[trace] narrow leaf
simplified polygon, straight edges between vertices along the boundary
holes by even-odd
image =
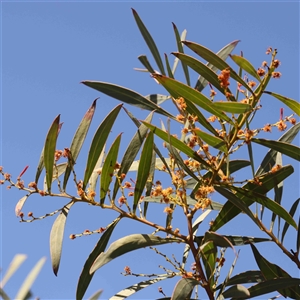
[[[3,299],[4,300],[10,300],[9,296],[6,294],[4,290],[0,287],[0,295]]]
[[[183,97],[185,100],[193,103],[200,106],[200,107],[226,121],[233,124],[233,121],[224,113],[216,109],[212,105],[212,101],[208,98],[196,90],[180,82],[168,77],[158,74],[153,74],[152,76],[161,83],[170,94],[175,98]]]
[[[219,57],[225,61],[230,53],[231,53],[239,42],[239,40],[235,40],[222,48],[221,50],[216,53]],[[199,76],[196,84],[195,89],[196,89],[201,92],[206,86],[208,82],[203,76]],[[207,63],[206,66],[214,72],[216,72],[218,69],[213,64],[209,63]]]
[[[59,177],[65,172],[67,167],[67,163],[60,163],[62,164],[54,165],[53,168],[53,172],[52,183],[57,180],[58,180]],[[45,175],[44,182],[44,191],[48,190],[47,189],[47,186],[46,177]]]
[[[104,290],[100,290],[96,292],[88,299],[91,300],[98,300],[98,299],[101,295],[103,291]]]
[[[198,154],[185,144],[178,139],[172,136],[170,136],[170,141],[172,145],[172,146],[186,154],[188,156],[194,159],[202,164],[210,169],[210,165],[203,160]],[[151,124],[144,122],[143,122],[151,131],[166,142],[169,143],[169,137],[168,133],[167,133],[155,126]]]
[[[300,148],[294,145],[289,144],[289,143],[271,140],[270,140],[254,138],[250,140],[256,143],[272,149],[277,151],[292,158],[297,160],[300,161]]]
[[[106,146],[105,143],[101,152],[97,162],[95,166],[93,171],[89,180],[89,188],[94,191],[96,190],[97,180],[100,174],[99,171],[103,170],[101,169],[105,153],[105,148]]]
[[[93,101],[93,102],[91,106],[86,113],[80,123],[78,127],[72,140],[70,148],[71,156],[71,163],[75,163],[79,154],[86,137],[87,134],[91,123],[93,118],[96,107],[96,102],[98,98]],[[70,165],[68,165],[65,174],[63,182],[63,190],[65,190],[67,185],[67,184],[72,168]]]
[[[198,129],[193,130],[196,134],[198,136],[206,143],[210,146],[221,151],[225,153],[228,153],[227,145],[226,142],[222,139],[218,137],[213,136],[205,132]]]
[[[46,180],[47,184],[48,192],[51,193],[51,187],[53,172],[54,156],[56,148],[56,144],[58,133],[60,115],[58,115],[54,120],[48,132],[45,143],[44,150],[44,162],[46,173]]]
[[[143,289],[148,287],[155,283],[166,279],[170,277],[166,275],[165,276],[161,276],[151,279],[139,282],[124,289],[115,294],[113,297],[109,298],[109,300],[118,300],[125,299],[138,292]]]
[[[103,205],[104,203],[105,198],[108,191],[109,186],[113,177],[114,172],[117,159],[118,155],[121,138],[121,133],[115,140],[112,145],[105,159],[102,170],[101,174],[100,191],[100,204]]]
[[[98,256],[103,252],[104,252],[107,245],[109,241],[111,235],[115,227],[118,223],[120,220],[120,218],[116,218],[109,226],[107,226],[106,230],[101,237],[93,250],[90,254],[84,265],[83,269],[80,275],[77,287],[76,294],[76,300],[80,300],[83,299],[85,293],[91,281],[94,274],[90,274],[90,269],[93,263]]]
[[[218,186],[215,186],[215,190],[226,198],[231,204],[235,206],[241,211],[247,214],[254,222],[254,223],[258,225],[258,221],[255,217],[252,212],[244,201],[241,201],[242,199],[238,197],[226,189],[222,187]],[[216,227],[215,224],[215,220],[212,226],[213,228]],[[215,231],[211,229],[210,229],[213,231]]]
[[[298,205],[300,201],[300,198],[298,198],[293,204],[289,212],[289,213],[292,218],[297,210]],[[282,231],[281,242],[282,244],[284,239],[284,238],[287,231],[289,227],[289,225],[286,221]],[[298,227],[298,233],[299,231],[299,225]]]
[[[204,266],[206,274],[206,277],[211,287],[215,285],[214,276],[213,277],[216,264],[217,252],[217,248],[214,242],[210,241],[205,243],[204,247],[201,247],[201,251],[200,253]]]
[[[217,110],[235,114],[242,114],[252,110],[252,109],[251,105],[243,103],[237,102],[213,102],[212,104]]]
[[[164,54],[165,59],[168,75],[169,77],[174,79],[174,76],[172,71],[170,65],[167,54],[165,52]]]
[[[292,282],[292,277],[285,271],[282,269],[277,265],[270,262],[261,255],[254,245],[250,244],[257,264],[267,281],[271,280],[272,279],[277,279],[281,277],[284,277],[291,280]],[[286,297],[290,297],[294,299],[299,299],[300,297],[300,278],[297,287],[295,283],[295,287],[288,289],[280,289],[278,285],[273,291],[276,290],[284,296]],[[283,287],[287,287],[289,286],[285,286]]]
[[[29,196],[30,195],[26,195],[22,197],[18,202],[15,207],[15,213],[17,217],[18,217],[22,209],[22,208]]]
[[[133,137],[126,150],[121,162],[121,167],[118,173],[119,178],[122,174],[127,174],[136,157],[142,145],[148,131],[148,127],[138,122],[136,125],[138,126],[138,130],[137,131]],[[118,181],[116,181],[114,186],[113,197],[114,200],[116,196],[120,186]],[[147,122],[151,122],[153,116],[153,112],[151,112],[147,117],[145,120]],[[123,178],[120,178],[120,183],[122,183]]]
[[[105,144],[108,136],[117,116],[122,106],[123,105],[118,105],[113,109],[103,121],[98,128],[93,138],[90,148],[87,161],[84,178],[83,183],[83,190],[84,190],[93,171],[100,155]]]
[[[215,129],[211,124],[210,121],[209,123],[205,117],[195,105],[191,102],[189,102],[187,106],[186,110],[190,115],[195,116],[198,118],[197,122],[198,122],[205,128],[216,136],[219,136],[218,132]]]
[[[249,297],[250,295],[250,293],[247,288],[239,284],[236,285],[231,287],[224,292],[223,292],[222,296],[225,298],[234,298]]]
[[[82,83],[89,87],[93,88],[105,94],[123,102],[140,108],[152,111],[156,109],[156,112],[171,118],[176,119],[172,115],[152,102],[136,92],[126,88],[116,85],[110,83],[93,81],[83,81]]]
[[[264,281],[265,279],[261,271],[256,271],[250,270],[236,275],[229,279],[227,283],[227,286],[238,284],[252,283],[256,283]],[[221,285],[220,284],[217,288],[216,286],[216,290],[220,289]]]
[[[285,166],[275,173],[269,173],[259,179],[262,183],[261,186],[251,182],[249,182],[242,187],[247,190],[251,190],[257,192],[261,194],[265,194],[286,178],[291,174],[292,174],[294,170],[292,166]],[[242,211],[235,205],[228,200],[224,205],[222,209],[214,221],[214,222],[210,229],[211,231],[215,231],[220,228],[232,219]],[[238,195],[240,196],[236,197],[238,202],[243,202],[247,207],[254,203],[253,201],[248,198],[246,198],[242,195]]]
[[[148,60],[146,55],[142,55],[138,56],[139,61],[141,62],[150,73],[156,73],[154,69],[152,67]]]
[[[151,163],[153,150],[154,140],[153,134],[154,133],[150,132],[147,137],[141,154],[140,161],[137,174],[137,180],[135,185],[134,194],[133,213],[135,213],[137,206],[148,179],[150,172]]]
[[[222,240],[220,237],[214,236],[211,234],[213,233],[208,231],[209,235],[206,235],[205,240],[206,241],[210,239],[213,241],[215,241],[217,246],[223,247],[227,247],[238,246],[249,245],[250,243],[254,243],[267,242],[272,240],[267,238],[262,238],[246,236],[240,236],[224,235],[220,236],[225,239]],[[202,244],[204,236],[196,236],[194,239],[198,246]]]
[[[189,298],[195,286],[200,284],[200,282],[194,279],[190,278],[182,278],[182,279],[178,281],[174,289],[173,293],[171,297],[172,300],[179,300],[186,299],[187,297]]]
[[[141,33],[143,37],[157,64],[162,74],[165,74],[164,67],[159,53],[156,45],[152,37],[144,24],[137,13],[133,8],[132,11],[136,22]]]
[[[173,55],[178,58],[181,62],[186,64],[204,78],[216,88],[223,94],[225,94],[224,89],[220,85],[217,74],[214,72],[208,67],[200,61],[196,59],[191,56],[181,53],[176,52],[172,52]]]
[[[238,195],[242,195],[247,202],[253,201],[258,203],[264,206],[269,209],[273,212],[278,216],[285,220],[287,223],[297,229],[297,226],[295,222],[288,212],[280,205],[276,202],[261,194],[254,191],[236,187],[232,186],[231,185],[231,189],[235,191]]]
[[[58,271],[60,263],[62,248],[63,238],[66,220],[70,209],[74,202],[70,202],[70,203],[64,206],[61,212],[56,219],[53,224],[50,235],[50,253],[52,265],[53,273],[57,276]]]
[[[252,95],[254,93],[253,92],[246,82],[240,78],[236,72],[223,60],[218,56],[208,49],[206,48],[201,45],[188,41],[184,41],[183,43],[193,51],[208,62],[215,66],[216,67],[220,70],[229,69],[230,71],[230,77],[232,78],[243,85]]]
[[[108,249],[105,253],[101,253],[94,262],[90,270],[90,274],[94,273],[95,271],[111,261],[112,260],[122,255],[135,250],[146,247],[151,246],[159,245],[176,242],[178,243],[181,242],[179,239],[173,238],[163,238],[149,234],[134,234],[123,237],[112,243]]]
[[[275,159],[277,154],[277,150],[270,149],[262,161],[258,169],[255,174],[255,176],[259,176],[263,173],[265,173],[271,170],[275,163]],[[292,143],[292,142],[296,136],[300,129],[300,122],[292,127],[279,138],[278,141],[288,143]]]
[[[269,293],[276,291],[276,290],[286,288],[285,290],[290,290],[294,288],[292,287],[299,285],[300,283],[300,279],[296,278],[276,278],[265,281],[264,281],[257,284],[247,289],[250,293],[250,297],[252,298]],[[295,294],[296,298],[291,298],[294,299],[299,299],[299,294]],[[248,299],[250,298],[245,298]]]
[[[160,94],[151,94],[144,97],[157,105],[160,105],[167,100],[168,100],[172,97]]]
[[[297,101],[286,97],[272,92],[266,91],[263,92],[270,95],[271,95],[276,98],[282,102],[287,106],[294,112],[299,116],[300,116],[300,103]]]
[[[179,34],[178,30],[175,24],[172,22],[173,27],[175,35],[177,47],[179,52],[181,53],[185,53],[184,52],[181,41],[182,39]],[[188,68],[185,62],[181,61],[183,70],[185,75],[186,81],[188,86],[190,86],[190,78]],[[184,37],[183,39],[185,39],[186,34],[186,30],[181,34],[185,36]]]
[[[46,260],[46,257],[44,257],[39,260],[27,276],[19,290],[15,298],[16,299],[25,299],[27,295],[30,291],[30,289],[36,278],[40,272]]]
[[[256,69],[253,66],[247,59],[241,56],[235,55],[229,55],[232,60],[241,68],[260,82],[261,82],[261,79],[257,73]]]
[[[7,270],[4,276],[3,275],[2,280],[0,283],[0,287],[3,288],[10,278],[17,270],[25,260],[26,260],[27,256],[23,254],[16,254],[13,259],[9,265]]]

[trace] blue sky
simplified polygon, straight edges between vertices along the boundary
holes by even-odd
[[[1,164],[14,180],[26,165],[30,166],[23,178],[27,184],[34,179],[36,168],[48,129],[55,116],[60,114],[64,125],[59,137],[58,148],[68,147],[80,120],[95,98],[100,96],[92,125],[77,165],[79,175],[84,170],[88,148],[94,133],[101,121],[119,102],[81,84],[81,80],[96,80],[109,82],[130,88],[144,95],[152,93],[167,93],[146,74],[134,71],[133,67],[142,67],[136,57],[145,53],[153,63],[151,55],[138,30],[131,12],[131,7],[136,10],[149,30],[162,54],[177,50],[171,22],[175,23],[180,31],[187,29],[187,40],[194,41],[216,51],[234,40],[241,40],[234,53],[239,55],[240,51],[258,68],[262,61],[270,59],[264,53],[269,46],[278,49],[278,58],[282,63],[280,70],[282,78],[271,83],[268,89],[297,100],[299,96],[299,3],[293,2],[149,2],[28,2],[1,1],[2,30],[1,111],[2,115]],[[67,220],[61,265],[57,278],[52,273],[49,252],[49,235],[54,217],[31,223],[20,223],[14,214],[15,203],[25,194],[14,189],[1,188],[1,248],[1,266],[4,271],[15,254],[23,253],[28,255],[28,259],[7,285],[5,291],[14,298],[16,289],[39,258],[46,255],[47,261],[32,289],[35,295],[43,299],[73,299],[79,274],[86,259],[98,240],[98,235],[69,240],[68,235],[107,226],[116,214],[81,204],[73,207]],[[108,298],[120,290],[138,281],[132,277],[123,277],[120,273],[127,264],[137,273],[159,273],[158,264],[170,267],[163,259],[157,257],[152,251],[143,249],[118,259],[97,272],[86,294],[87,297],[100,288],[104,289],[102,299]],[[36,197],[29,198],[23,210],[39,216],[62,207],[66,202],[61,199]],[[258,113],[258,126],[276,122],[279,117],[279,110],[282,105],[273,98],[266,96],[262,103],[264,110]],[[113,128],[110,142],[123,131],[121,151],[124,151],[135,130],[133,123],[126,116],[123,112]],[[289,180],[284,191],[284,203],[288,209],[299,196],[299,164],[284,157],[284,164],[293,164],[295,168],[294,179]],[[299,274],[295,266],[273,245],[257,245],[262,254],[268,254],[268,259],[275,263],[280,256],[284,269],[296,278]],[[176,281],[170,280],[155,285],[133,296],[132,299],[153,299],[162,296],[157,291],[158,286],[162,286],[165,293],[169,296]],[[260,231],[251,232],[249,225],[241,216],[235,223],[223,228],[225,233],[263,236]],[[127,234],[142,232],[151,233],[147,227],[138,228],[126,220],[122,220],[121,226],[113,233],[112,241]],[[243,247],[234,275],[246,269],[257,269],[250,250]],[[286,237],[287,249],[294,248],[293,233],[291,228]],[[140,119],[145,118],[148,112],[125,106]],[[265,148],[260,147],[256,155],[256,168],[265,153]],[[163,207],[154,206],[149,213],[151,217],[159,212],[162,216]],[[233,254],[228,251],[228,268],[233,260]],[[175,249],[171,250],[180,258],[181,248]],[[271,138],[277,138],[281,135],[275,130]],[[183,79],[178,67],[178,78]],[[167,247],[161,247],[161,251],[168,251]],[[202,230],[209,227],[206,222]],[[268,225],[270,218],[265,218]],[[286,108],[285,115],[290,114]]]

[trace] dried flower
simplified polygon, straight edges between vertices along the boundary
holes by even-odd
[[[125,266],[124,270],[127,275],[130,275],[131,274],[131,270],[129,266]]]
[[[265,70],[261,68],[258,68],[257,73],[259,76],[264,76],[265,74]]]
[[[72,234],[68,237],[73,240],[74,239],[76,238],[75,234]]]
[[[294,118],[290,118],[289,121],[292,125],[295,125],[296,123],[296,119]]]
[[[266,51],[267,56],[268,55],[272,52],[272,48],[270,47],[269,46],[267,50]]]
[[[10,180],[11,179],[11,175],[7,173],[4,173],[4,179],[6,180]]]
[[[173,209],[169,207],[165,207],[164,212],[168,214],[174,213],[173,212],[174,210]]]
[[[215,122],[217,119],[218,118],[214,115],[211,116],[207,119],[209,123],[210,122]]]
[[[281,63],[280,61],[276,59],[276,60],[273,61],[272,65],[274,68],[278,68]]]
[[[28,185],[29,188],[32,188],[37,189],[37,185],[36,182],[30,182]]]
[[[281,77],[281,73],[279,72],[272,72],[272,77],[275,78],[280,78]]]
[[[287,127],[287,125],[286,125],[284,120],[280,120],[276,125],[279,131],[284,131]]]
[[[272,125],[268,124],[264,126],[263,131],[266,132],[271,132],[272,127],[270,126]]]
[[[126,204],[126,198],[123,196],[121,196],[118,200],[119,206],[121,207],[125,202]]]
[[[256,86],[256,82],[252,81],[249,81],[248,84],[249,87],[252,88]]]
[[[228,68],[223,70],[222,70],[220,75],[218,75],[218,79],[220,82],[221,87],[226,88],[230,85],[229,81],[230,75],[230,69]]]

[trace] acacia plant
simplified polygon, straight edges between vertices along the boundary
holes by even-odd
[[[285,155],[295,160],[300,161],[300,149],[292,143],[300,128],[295,116],[300,114],[300,104],[294,100],[267,90],[269,81],[282,75],[277,70],[280,64],[276,49],[269,48],[267,52],[269,60],[256,69],[243,55],[231,55],[238,41],[231,42],[216,54],[199,44],[185,40],[186,30],[180,36],[177,27],[173,24],[178,50],[172,53],[175,57],[175,64],[171,70],[167,54],[163,61],[154,41],[137,13],[134,9],[133,15],[140,31],[157,65],[158,71],[153,68],[145,55],[137,57],[154,80],[166,90],[166,96],[155,93],[145,97],[136,92],[117,85],[98,81],[82,81],[85,85],[123,102],[112,110],[101,123],[95,133],[88,152],[84,174],[79,174],[76,170],[77,159],[86,136],[96,108],[96,99],[85,115],[76,131],[70,147],[60,150],[55,149],[61,127],[59,114],[54,120],[47,134],[43,150],[38,165],[35,179],[26,188],[22,178],[23,172],[14,183],[10,175],[0,168],[5,182],[27,193],[16,205],[16,213],[23,222],[31,222],[58,214],[50,233],[50,249],[53,271],[57,274],[60,261],[65,223],[70,209],[79,202],[116,212],[116,218],[104,228],[79,234],[72,234],[70,238],[101,232],[101,237],[88,258],[80,275],[75,299],[82,299],[95,272],[114,259],[131,251],[149,246],[173,265],[173,270],[165,269],[164,273],[140,282],[116,294],[114,299],[123,299],[156,282],[179,277],[171,296],[165,295],[163,289],[159,288],[165,299],[196,299],[199,295],[211,300],[229,298],[247,299],[276,291],[284,297],[300,299],[300,280],[291,276],[280,266],[264,258],[256,248],[255,243],[271,243],[294,263],[296,270],[300,268],[299,254],[300,242],[299,224],[294,219],[300,198],[296,199],[285,210],[282,192],[283,182],[292,175],[294,170],[292,165],[283,165],[281,157]],[[35,192],[44,197],[63,197],[67,201],[63,207],[41,217],[36,217],[30,212],[26,218],[21,210],[26,200]],[[121,133],[109,147],[106,142],[114,123],[122,108],[138,128],[122,157],[119,153]],[[250,247],[258,267],[232,276],[239,252],[228,271],[220,277],[225,259],[225,250],[241,246]],[[280,118],[275,124],[255,124],[256,112],[261,109],[261,98],[267,94],[282,102],[286,109],[281,111]],[[229,232],[225,235],[217,232],[226,224],[233,221],[241,213],[252,221],[253,229],[259,228],[264,237],[246,236],[236,236],[234,232]],[[110,241],[111,234],[125,218],[148,225],[149,232],[128,235],[114,241]],[[153,247],[170,243],[182,249],[182,258],[168,257]],[[252,147],[255,143],[269,150],[256,171]],[[122,104],[130,104],[151,112],[144,121],[133,115]],[[165,223],[148,217],[147,212],[150,206],[160,207],[158,211],[167,215]],[[295,235],[294,249],[287,250],[283,239],[290,226]],[[200,232],[200,225],[213,209],[217,212],[216,218],[209,223],[210,229]],[[278,140],[262,139],[260,134],[277,130],[284,132]],[[179,60],[182,65],[186,83],[175,79],[175,70]],[[250,178],[237,178],[235,172],[248,167]],[[180,228],[173,227],[175,210],[183,217]],[[199,77],[195,86],[191,86],[190,73],[193,69]],[[163,119],[160,125],[152,124],[152,116],[159,113]],[[263,218],[263,211],[271,211],[271,226]],[[175,108],[166,110],[160,106],[167,99]],[[126,266],[124,275],[140,276]],[[185,55],[183,46],[193,51],[197,57]],[[44,168],[46,173],[44,186],[39,180]],[[128,171],[136,171],[135,180],[130,180]],[[213,194],[220,194],[220,202],[213,201]],[[275,232],[274,227],[277,222],[282,231]],[[235,67],[231,67],[226,61],[229,56]],[[186,265],[188,257],[192,262],[192,269]],[[210,87],[208,96],[203,91],[206,86]],[[171,131],[171,121],[173,128],[180,128],[178,132]],[[290,110],[291,114],[284,116],[282,112]],[[159,180],[161,174],[170,179]],[[72,184],[66,185],[70,179],[76,182]],[[58,163],[59,159],[66,159],[63,163]],[[198,56],[207,63],[200,62]]]

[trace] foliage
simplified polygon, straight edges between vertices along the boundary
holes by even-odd
[[[24,300],[29,299],[33,296],[30,290],[32,285],[42,268],[46,260],[45,256],[38,261],[34,267],[27,276],[26,278],[19,289],[15,297],[15,299],[19,299]],[[13,259],[10,264],[7,270],[0,283],[0,295],[4,300],[8,300],[11,298],[4,292],[4,287],[11,277],[18,269],[26,259],[27,257],[26,255],[22,254],[17,254]]]
[[[165,55],[165,65],[152,37],[137,13],[134,9],[133,14],[139,29],[151,52],[159,70],[155,71],[145,54],[138,58],[156,82],[166,89],[168,95],[154,94],[143,96],[136,92],[114,84],[96,81],[82,81],[85,85],[123,102],[109,113],[96,130],[88,152],[84,174],[77,174],[76,169],[77,159],[93,118],[96,107],[96,99],[87,111],[75,133],[71,146],[62,150],[56,150],[56,144],[61,127],[59,115],[55,118],[49,129],[37,169],[35,180],[25,187],[22,177],[26,169],[18,176],[16,183],[1,167],[1,173],[10,186],[28,192],[18,202],[15,210],[22,222],[31,222],[58,214],[51,231],[50,247],[53,272],[57,275],[60,263],[65,223],[71,208],[79,202],[117,212],[117,216],[106,228],[70,235],[71,240],[83,235],[103,233],[84,265],[77,287],[76,298],[82,299],[95,272],[110,261],[126,253],[148,247],[164,257],[175,268],[148,280],[144,280],[117,293],[112,299],[123,299],[159,281],[178,277],[171,299],[197,299],[199,290],[203,289],[208,299],[240,298],[247,299],[276,291],[283,296],[295,299],[300,299],[300,280],[292,277],[281,267],[269,261],[259,253],[254,244],[270,242],[279,248],[299,268],[300,229],[294,217],[300,199],[295,199],[289,211],[281,204],[283,182],[295,171],[291,165],[282,165],[282,155],[300,161],[300,149],[292,143],[300,128],[293,114],[300,115],[300,104],[294,100],[267,90],[270,80],[282,76],[277,70],[280,64],[276,49],[269,48],[270,62],[263,62],[261,67],[257,69],[242,55],[230,55],[239,41],[230,42],[216,54],[199,44],[185,40],[186,30],[180,37],[177,27],[173,24],[178,51],[172,53],[175,57],[174,68],[170,68],[169,57]],[[294,113],[284,118],[282,109],[278,122],[260,127],[253,125],[257,111],[262,109],[260,100],[266,94],[271,95]],[[36,217],[30,212],[26,220],[22,209],[27,199],[36,192],[45,197],[64,197],[67,201],[63,207],[44,216]],[[119,154],[121,134],[117,136],[108,149],[107,142],[111,129],[122,109],[138,127],[123,156]],[[233,221],[241,213],[253,220],[253,226],[262,230],[264,237],[236,236],[229,232],[225,235],[218,232],[224,225]],[[111,234],[125,218],[149,226],[154,232],[129,235],[110,243]],[[234,249],[240,246],[251,247],[258,268],[231,276],[239,253]],[[153,246],[172,243],[179,247],[184,246],[181,264],[176,258],[171,259]],[[147,218],[148,205],[158,206],[163,203],[167,216],[164,224]],[[236,257],[232,266],[219,284],[227,248],[232,248]],[[141,122],[122,105],[129,104],[152,112]],[[269,149],[257,170],[252,147],[254,143]],[[218,211],[217,217],[210,224],[209,230],[203,231],[201,236],[197,235],[199,227],[212,210]],[[289,226],[295,231],[295,250],[287,250],[283,242]],[[274,128],[286,132],[277,140],[260,138],[262,132],[271,132]],[[179,228],[173,228],[174,211],[179,211],[187,221]],[[247,180],[234,177],[234,173],[245,168],[251,168],[252,176]],[[273,213],[269,230],[258,211],[269,210]],[[157,126],[151,122],[154,113],[167,117],[166,125]],[[175,78],[175,71],[180,60],[187,85]],[[179,113],[175,116],[172,109],[163,109],[160,105],[169,99]],[[167,182],[154,181],[155,176],[159,171],[169,176]],[[170,131],[170,119],[175,127],[182,126],[179,138]],[[192,69],[197,73],[198,79],[194,88],[190,85]],[[212,201],[214,191],[224,197],[224,203]],[[77,190],[72,192],[66,186],[71,177],[75,182]],[[131,182],[126,180],[129,171],[136,171],[136,179]],[[275,221],[283,228],[281,236],[273,231]],[[183,45],[198,55],[194,58],[184,53]],[[193,261],[193,268],[190,272],[186,266],[189,253]],[[126,266],[124,275],[146,276],[134,273]],[[39,178],[45,168],[44,187],[39,182]],[[229,55],[238,72],[225,61]],[[202,91],[209,83],[210,95],[206,96]],[[235,159],[237,152],[246,155],[246,159]],[[236,82],[238,87],[235,92],[228,87]],[[223,101],[215,101],[217,93],[221,94]],[[162,140],[164,147],[159,147],[157,141]],[[169,299],[160,287],[159,292]],[[267,195],[274,191],[274,199]],[[68,161],[59,164],[62,157]],[[57,192],[52,192],[55,183]],[[198,56],[208,63],[198,60]],[[287,130],[289,122],[292,126]]]

